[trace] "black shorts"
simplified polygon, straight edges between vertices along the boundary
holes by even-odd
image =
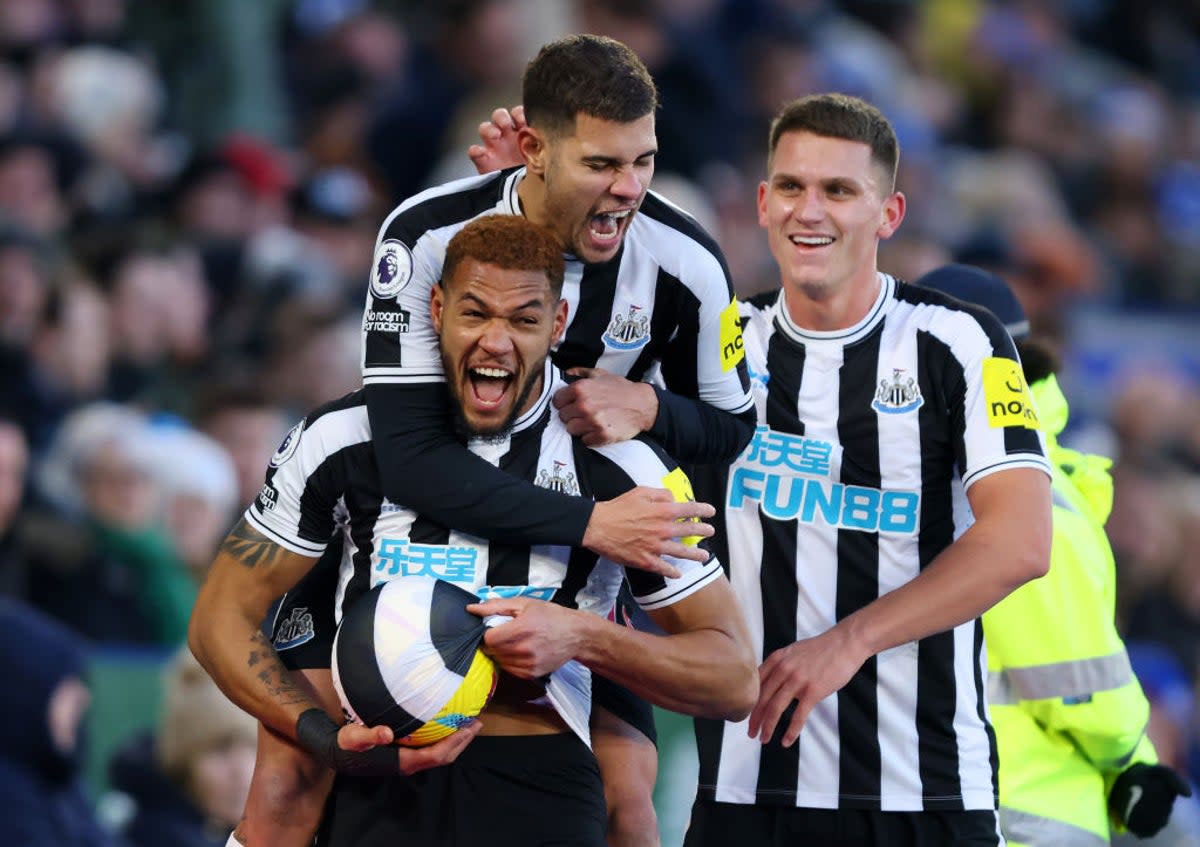
[[[834,810],[745,805],[696,800],[683,847],[717,847],[737,843],[752,844],[758,847],[953,847],[996,847],[1004,843],[999,833],[997,813],[991,810],[909,812],[887,812],[859,809]]]
[[[264,626],[264,632],[271,641],[283,664],[288,670],[329,669],[336,628],[334,605],[341,555],[340,533],[321,558],[291,591],[284,595]],[[604,708],[645,735],[653,743],[658,743],[652,706],[629,690],[597,674],[593,674],[593,705]],[[624,625],[633,626],[639,615],[644,616],[630,593],[627,582],[622,585],[611,619]]]
[[[475,738],[452,765],[423,771],[411,777],[336,778],[316,842],[317,847],[476,847],[511,845],[555,847],[605,847],[607,818],[603,787],[595,757],[573,733],[541,736],[483,736]]]

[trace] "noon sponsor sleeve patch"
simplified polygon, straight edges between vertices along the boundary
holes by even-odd
[[[745,352],[738,303],[735,297],[726,308],[722,310],[720,317],[720,340],[722,369],[727,372],[734,369],[745,357]]]
[[[1018,426],[1030,429],[1041,429],[1036,410],[1019,362],[1012,359],[1000,357],[989,357],[982,361],[982,384],[989,425],[994,428]]]

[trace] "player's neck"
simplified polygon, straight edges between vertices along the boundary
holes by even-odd
[[[785,283],[786,301],[789,317],[798,327],[815,332],[831,332],[853,327],[865,318],[878,298],[881,284],[878,272],[872,267],[870,275],[858,280],[848,281],[837,290],[829,290],[821,285],[800,283]]]
[[[528,220],[539,225],[549,225],[546,214],[545,191],[545,183],[543,179],[527,170],[517,187],[517,194],[522,215]]]

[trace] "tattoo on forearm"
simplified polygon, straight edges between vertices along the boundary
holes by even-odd
[[[261,566],[267,567],[275,563],[286,551],[276,543],[266,538],[249,525],[243,516],[231,531],[219,549],[249,569]]]
[[[248,666],[252,668],[260,668],[257,675],[270,697],[285,705],[311,702],[311,697],[294,682],[289,672],[283,665],[263,632],[256,632],[251,638],[251,649],[247,659]]]

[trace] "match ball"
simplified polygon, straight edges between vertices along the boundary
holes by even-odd
[[[354,720],[367,726],[388,725],[401,745],[416,747],[431,744],[455,732],[484,710],[495,689],[498,673],[492,660],[480,649],[485,628],[482,619],[465,611],[465,605],[479,601],[475,595],[446,581],[425,577],[403,577],[379,585],[355,601],[341,621],[334,641],[331,667],[334,685],[344,710]]]

